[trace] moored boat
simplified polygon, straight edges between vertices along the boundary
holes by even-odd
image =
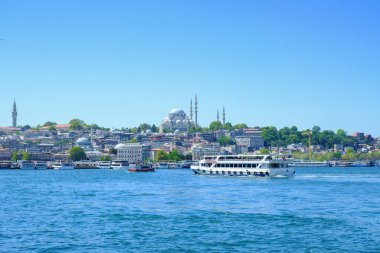
[[[196,165],[191,165],[191,168],[195,174],[202,175],[238,176],[275,177],[289,177],[296,173],[294,169],[287,166],[292,159],[290,157],[278,155],[220,155],[218,156],[206,156]]]
[[[0,161],[0,169],[11,169],[12,163],[9,161]]]
[[[128,170],[130,172],[153,172],[156,170],[151,166],[153,165],[131,165]]]
[[[70,162],[65,162],[60,161],[52,163],[52,165],[51,165],[53,169],[58,170],[73,170],[74,168],[74,164]]]
[[[43,161],[37,161],[35,164],[35,169],[38,170],[46,170],[47,168],[47,163]]]
[[[126,161],[113,161],[111,164],[111,169],[128,169],[129,167],[129,163]]]
[[[292,162],[287,165],[290,167],[330,167],[333,165],[330,162],[326,161],[322,162],[316,161],[296,160],[293,160]]]
[[[34,162],[28,161],[22,160],[24,161],[19,161],[18,164],[19,164],[19,168],[23,170],[33,170],[35,169],[35,165]]]
[[[111,169],[111,161],[100,161],[97,163],[97,167],[100,169]]]
[[[98,167],[97,162],[87,161],[77,161],[79,162],[74,162],[74,169],[98,169]]]

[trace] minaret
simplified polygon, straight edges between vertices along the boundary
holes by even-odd
[[[220,121],[219,114],[219,110],[217,110],[217,121]]]
[[[190,119],[193,120],[193,105],[192,100],[191,98],[190,107]]]
[[[222,120],[224,122],[222,122],[224,126],[225,124],[225,107],[223,106]]]
[[[14,101],[12,115],[12,127],[17,127],[17,112],[16,103],[14,99]]]
[[[198,124],[198,106],[197,95],[195,95],[195,125],[197,128]]]
[[[91,146],[93,149],[94,144],[93,140],[94,142],[93,137],[93,125],[91,122],[91,136],[90,134],[91,138]]]

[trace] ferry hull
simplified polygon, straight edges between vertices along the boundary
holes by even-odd
[[[217,169],[203,168],[200,166],[192,166],[191,168],[194,173],[198,175],[222,176],[226,176],[247,177],[269,177],[273,178],[278,177],[290,177],[294,175],[296,171],[292,168],[270,169],[239,170],[235,169],[229,169],[227,168],[223,170]]]

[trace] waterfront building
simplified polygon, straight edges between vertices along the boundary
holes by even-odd
[[[221,153],[221,148],[219,144],[205,144],[203,145],[193,145],[191,149],[192,155],[192,159],[196,161],[200,160],[205,156],[213,156],[220,155]]]
[[[180,130],[178,131],[187,131],[192,127],[194,126],[194,122],[190,119],[182,109],[178,108],[171,110],[168,116],[164,118],[160,127],[160,132]]]
[[[130,163],[128,164],[141,163],[146,162],[150,157],[151,146],[150,144],[140,143],[121,143],[117,145],[116,144],[115,148],[117,151],[117,158],[115,158],[119,161],[126,161]]]

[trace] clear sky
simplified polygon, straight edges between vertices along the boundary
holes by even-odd
[[[180,107],[188,113],[190,100],[197,93],[199,100],[199,123],[206,126],[216,118],[216,110],[226,106],[227,121],[235,123],[245,122],[252,126],[297,126],[303,130],[318,125],[323,129],[344,129],[351,133],[358,130],[380,137],[380,1],[318,0],[299,1],[209,0],[158,1],[148,0],[90,0],[35,1],[0,0],[0,125],[10,125],[13,99],[17,101],[20,126],[41,124],[48,120],[64,123],[73,118],[78,118],[107,127],[131,127],[143,122],[159,124],[172,108]]]

